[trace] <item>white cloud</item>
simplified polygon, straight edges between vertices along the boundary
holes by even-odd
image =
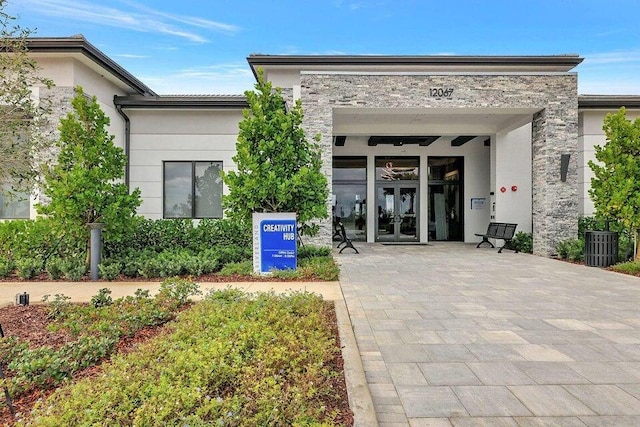
[[[255,79],[247,64],[221,64],[209,66],[192,67],[168,73],[156,74],[149,74],[140,76],[141,80],[151,87],[156,92],[162,94],[232,94],[239,95],[248,89],[252,89],[255,83]]]
[[[111,55],[116,58],[135,59],[145,59],[150,57],[146,55],[126,54],[113,54],[115,55]]]
[[[204,43],[208,41],[205,35],[201,34],[202,29],[232,34],[240,30],[237,26],[204,19],[203,18],[169,14],[139,5],[137,3],[127,2],[129,6],[135,8],[136,12],[128,11],[111,7],[101,6],[82,0],[76,1],[72,4],[66,0],[21,0],[21,6],[41,14],[114,27],[135,31],[169,35],[197,43]]]
[[[583,66],[623,63],[640,62],[640,50],[630,50],[626,51],[615,51],[598,53],[588,54],[584,54],[584,59]]]

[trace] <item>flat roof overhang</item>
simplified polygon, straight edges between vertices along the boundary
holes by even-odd
[[[255,76],[258,67],[273,69],[291,69],[321,71],[369,70],[392,71],[440,71],[451,72],[455,71],[492,72],[568,72],[581,63],[583,59],[578,54],[534,56],[465,56],[443,55],[275,55],[253,54],[246,58]]]
[[[357,135],[362,136],[381,135],[489,135],[501,131],[516,129],[532,121],[533,115],[541,109],[533,108],[381,108],[341,107],[333,109],[333,135]]]
[[[38,55],[49,56],[60,56],[60,54],[65,54],[78,59],[93,69],[106,71],[113,81],[121,86],[141,95],[148,95],[155,96],[155,92],[126,70],[90,43],[83,36],[79,35],[78,36],[54,38],[31,38],[27,39],[27,46],[29,51]]]
[[[595,110],[602,109],[607,110],[614,109],[618,109],[624,106],[629,109],[636,109],[640,108],[640,95],[578,95],[578,106],[579,110]]]
[[[245,95],[160,95],[153,96],[133,95],[131,96],[114,96],[114,104],[123,108],[152,109],[207,109],[218,110],[222,109],[241,110],[249,107]]]

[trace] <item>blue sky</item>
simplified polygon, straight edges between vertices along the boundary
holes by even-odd
[[[262,0],[152,0],[8,0],[7,12],[18,17],[22,26],[37,30],[36,37],[70,36],[81,33],[93,44],[115,60],[158,93],[187,94],[239,94],[252,87],[254,80],[246,61],[248,54],[384,54],[532,55],[578,53],[586,59],[579,67],[579,93],[584,94],[640,94],[640,1],[636,0],[444,0],[436,1],[404,0],[351,1],[347,0],[308,1]]]

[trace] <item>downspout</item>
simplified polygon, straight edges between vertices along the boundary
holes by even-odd
[[[128,116],[124,112],[121,105],[117,104],[114,96],[114,104],[117,111],[120,116],[124,119],[125,123],[125,140],[124,149],[126,158],[125,171],[125,184],[129,190],[130,178],[130,137],[131,133],[130,124],[130,120]]]

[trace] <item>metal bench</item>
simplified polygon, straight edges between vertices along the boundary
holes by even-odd
[[[342,239],[340,243],[338,244],[337,248],[340,248],[344,243],[344,247],[338,252],[342,253],[344,249],[348,248],[352,248],[355,252],[359,254],[358,250],[354,247],[352,241],[347,237],[345,229],[343,223],[339,220],[338,225],[341,239]]]
[[[512,247],[511,242],[514,236],[517,224],[510,223],[490,222],[487,229],[487,233],[481,234],[475,233],[476,236],[482,237],[482,241],[475,247],[479,248],[482,244],[487,243],[493,248],[496,248],[488,239],[492,238],[504,240],[504,245],[498,249],[498,253],[501,253],[505,248],[519,252],[518,250]]]

